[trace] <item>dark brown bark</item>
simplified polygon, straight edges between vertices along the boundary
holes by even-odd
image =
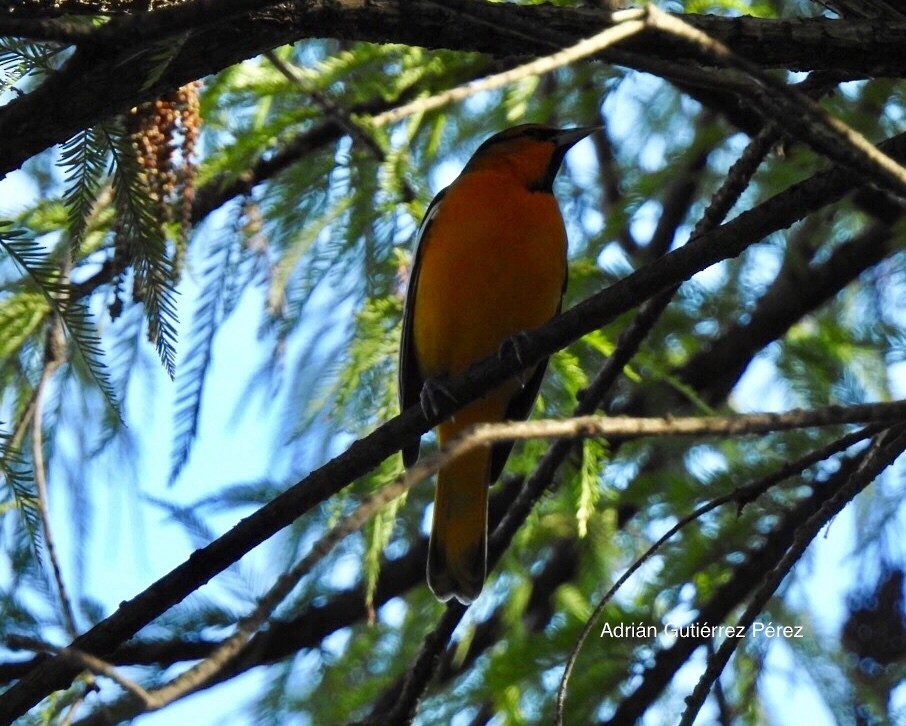
[[[500,5],[482,2],[457,3],[455,11],[433,3],[405,3],[378,0],[364,4],[340,0],[313,2],[279,3],[262,11],[211,20],[211,13],[177,15],[178,24],[152,20],[158,13],[121,18],[110,28],[100,28],[96,43],[84,41],[65,67],[30,93],[0,109],[0,138],[17,140],[0,146],[0,175],[16,169],[28,158],[70,137],[78,131],[185,84],[277,46],[308,38],[333,38],[482,52],[499,57],[544,55],[552,50],[549,37],[572,43],[609,24],[604,11],[537,6]],[[906,68],[906,22],[831,20],[825,18],[774,20],[686,15],[684,19],[764,68],[815,69],[832,70],[858,75],[902,75]],[[619,50],[676,62],[691,57],[686,44],[647,32],[627,41]],[[174,44],[174,56],[155,82],[146,86],[150,74],[149,47],[168,40]],[[29,34],[25,8],[18,8],[12,17],[0,17],[0,33],[38,37],[49,34],[37,25]],[[538,42],[507,29],[514,24],[545,29]],[[190,33],[180,45],[175,38],[184,31]],[[244,3],[232,0],[237,9]]]

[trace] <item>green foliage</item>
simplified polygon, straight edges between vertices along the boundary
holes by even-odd
[[[39,329],[50,310],[45,297],[40,292],[20,292],[0,300],[0,327],[4,332],[4,336],[0,343],[0,358],[7,359],[15,355],[22,347]]]
[[[0,229],[0,411],[10,430],[21,420],[43,368],[47,327],[59,316],[78,355],[54,377],[45,424],[52,495],[59,475],[88,483],[69,492],[73,506],[96,514],[70,513],[79,542],[63,555],[66,572],[124,514],[105,509],[138,456],[168,462],[171,483],[196,456],[204,479],[161,494],[143,465],[141,501],[131,505],[154,522],[143,534],[152,563],[169,558],[176,543],[199,549],[398,412],[396,381],[400,323],[414,231],[429,201],[492,131],[529,120],[570,126],[604,121],[607,132],[571,151],[555,186],[571,241],[566,309],[648,263],[654,230],[686,181],[693,197],[672,231],[673,246],[681,246],[747,141],[722,112],[689,100],[690,89],[595,59],[375,130],[370,114],[513,66],[514,58],[331,39],[309,39],[275,51],[303,80],[291,83],[265,58],[251,59],[205,79],[198,196],[214,211],[196,221],[184,265],[175,266],[177,240],[147,193],[145,173],[122,121],[108,118],[23,168],[40,191]],[[708,499],[754,481],[840,436],[841,428],[755,437],[587,441],[571,454],[489,578],[481,600],[457,631],[419,712],[425,724],[483,715],[507,723],[550,723],[561,666],[603,591],[668,528]],[[602,411],[662,416],[884,400],[902,393],[904,253],[899,227],[884,261],[764,339],[744,326],[766,305],[776,321],[794,305],[773,299],[777,279],[794,268],[803,295],[831,255],[876,222],[856,201],[847,200],[688,280],[623,371]],[[250,712],[261,723],[339,723],[366,716],[407,671],[444,609],[428,593],[413,554],[423,549],[431,486],[425,483],[391,505],[324,559],[299,585],[260,638],[233,663],[239,671],[277,649]],[[605,607],[601,623],[661,623],[669,616],[684,620],[717,596],[782,518],[840,465],[838,454],[738,511],[731,502],[683,528]],[[227,635],[278,575],[307,553],[353,504],[402,473],[395,455],[304,516],[139,633],[135,642],[180,648]],[[21,525],[3,530],[11,574],[0,595],[0,634],[44,635],[60,621],[54,585],[36,563],[27,534],[37,532],[28,450],[0,432],[1,515],[18,508]],[[567,697],[567,724],[600,721],[631,692],[664,641],[592,638],[582,651]],[[533,416],[567,417],[635,317],[633,310],[553,355]],[[267,453],[268,469],[218,482],[199,445],[234,423],[220,415],[213,431],[202,431],[202,415],[239,390],[236,426],[282,431]],[[871,570],[882,557],[902,556],[902,481],[887,474],[857,500],[853,568]],[[837,719],[844,721],[859,690],[834,631],[789,646],[798,668]],[[899,130],[906,102],[901,80],[879,79],[847,84],[825,106],[875,139]],[[768,722],[774,697],[764,686],[776,645],[745,644],[721,680],[735,721]],[[804,144],[790,143],[768,157],[733,213],[756,205],[827,165]],[[59,47],[0,38],[0,91],[29,90],[60,63]],[[797,568],[770,605],[769,616],[785,624],[817,624],[808,603],[794,594],[813,588],[807,568]],[[184,35],[139,50],[148,87],[166,76],[193,39]],[[687,2],[685,11],[784,17],[804,12],[800,3]],[[495,495],[534,470],[548,444],[528,441],[516,447]],[[81,624],[98,622],[116,606],[93,592],[79,592]],[[686,682],[663,694],[645,717],[653,722],[681,708]],[[729,361],[717,360],[702,383],[686,367],[730,339]],[[743,369],[730,397],[714,396],[710,384],[735,363]],[[156,403],[174,393],[171,428],[157,437]],[[402,584],[387,604],[377,600],[376,582],[385,572]],[[175,385],[155,390],[149,364],[155,353]],[[165,662],[136,673],[143,686],[162,680]],[[110,477],[87,465],[96,459],[109,463]],[[112,410],[119,398],[132,430]]]
[[[169,482],[174,482],[188,459],[192,444],[196,436],[201,409],[203,385],[212,359],[212,348],[216,332],[225,314],[224,305],[228,281],[234,270],[230,257],[235,254],[235,236],[225,235],[222,242],[211,251],[209,264],[203,275],[203,285],[199,295],[198,305],[193,318],[193,328],[189,337],[188,352],[177,379],[174,450]]]
[[[77,134],[62,146],[60,164],[65,170],[65,181],[67,189],[64,200],[68,213],[68,233],[74,254],[78,254],[88,225],[91,219],[101,185],[106,176],[109,152],[108,137],[103,128],[93,127]]]
[[[599,478],[599,472],[603,469],[608,455],[607,448],[598,441],[591,440],[584,442],[581,475],[579,479],[579,495],[576,510],[578,537],[585,537],[588,532],[588,523],[598,503],[601,493]]]
[[[154,343],[168,376],[172,379],[175,375],[176,359],[176,330],[177,318],[174,287],[175,279],[172,262],[167,250],[163,227],[156,217],[153,203],[141,181],[141,171],[132,145],[122,129],[112,125],[104,128],[114,162],[113,181],[114,201],[117,211],[116,241],[119,249],[130,261],[135,276],[134,291],[145,307],[150,338]]]
[[[337,375],[338,386],[334,398],[334,410],[345,412],[344,420],[354,422],[359,415],[356,428],[360,430],[374,421],[385,420],[391,416],[397,404],[396,391],[386,383],[394,379],[396,367],[396,355],[399,348],[399,333],[398,324],[401,308],[401,302],[398,297],[386,297],[369,301],[357,316],[355,329],[344,368]]]
[[[37,498],[34,492],[32,477],[14,444],[11,436],[0,429],[0,483],[12,498],[0,504],[0,517],[10,509],[10,502],[18,512],[25,530],[36,552],[40,550],[40,517]]]
[[[56,69],[55,59],[62,49],[60,45],[49,43],[36,43],[21,38],[3,37],[0,41],[0,93],[14,89],[21,85],[25,79],[34,80]],[[20,87],[20,91],[26,90]]]
[[[88,312],[81,302],[71,299],[69,287],[61,282],[58,268],[37,241],[27,238],[25,231],[12,229],[10,222],[0,222],[0,247],[30,278],[54,313],[61,320],[75,347],[110,406],[116,411],[118,406],[103,358],[103,350],[100,339],[90,321]]]
[[[363,573],[366,586],[366,603],[368,608],[373,610],[374,604],[374,595],[384,552],[392,537],[395,523],[400,508],[406,505],[406,497],[400,497],[378,513],[368,525],[367,542],[363,568]],[[397,466],[393,467],[401,474],[401,467]]]

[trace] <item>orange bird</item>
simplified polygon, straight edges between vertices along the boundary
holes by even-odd
[[[562,215],[551,188],[567,150],[598,127],[561,129],[527,123],[497,133],[480,146],[457,179],[434,198],[421,224],[405,303],[398,384],[402,410],[420,401],[423,385],[430,379],[462,373],[473,364],[495,353],[512,336],[541,326],[559,312],[566,281],[567,238]],[[499,477],[513,444],[504,443],[466,453],[438,471],[427,572],[428,585],[438,599],[470,603],[481,593],[486,573],[488,488]],[[524,384],[514,377],[438,426],[438,440],[443,444],[475,423],[525,419],[529,415],[546,368],[546,359],[524,373]],[[412,466],[419,456],[419,443],[402,450],[405,466]]]

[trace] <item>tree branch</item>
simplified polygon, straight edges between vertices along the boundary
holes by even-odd
[[[645,13],[641,10],[628,10],[615,13],[613,19],[614,25],[576,44],[517,67],[470,83],[464,86],[453,88],[423,99],[419,99],[403,106],[389,110],[370,119],[370,124],[377,128],[392,124],[409,116],[424,113],[441,108],[451,103],[462,101],[480,93],[501,88],[528,77],[539,76],[574,63],[583,58],[600,53],[611,46],[619,44],[642,32],[646,28]]]
[[[847,171],[832,169],[794,186],[711,233],[702,236],[600,292],[533,333],[521,344],[522,362],[490,358],[445,384],[461,407],[514,375],[522,366],[528,366],[631,309],[652,296],[679,283],[716,262],[740,254],[748,245],[841,197],[860,181]],[[384,424],[369,436],[352,445],[350,449],[241,522],[229,532],[200,551],[75,641],[72,646],[89,653],[105,655],[142,627],[240,557],[318,503],[326,499],[454,412],[453,403],[442,405],[436,416],[427,421],[420,410],[412,409]],[[66,687],[75,673],[69,665],[54,659],[39,666],[0,698],[0,720],[15,718],[53,690]],[[886,152],[902,159],[906,147],[906,134],[882,144]]]
[[[736,68],[750,75],[760,88],[752,95],[765,118],[777,118],[787,133],[794,135],[831,160],[865,174],[874,181],[901,196],[906,196],[906,169],[874,146],[863,135],[826,111],[807,96],[774,76],[763,72],[759,66],[736,54],[724,44],[676,17],[663,12],[654,5],[648,5],[646,22],[648,26],[685,40],[711,59],[732,68]]]
[[[675,535],[687,525],[726,503],[736,502],[738,513],[747,505],[778,484],[793,476],[801,474],[808,468],[879,432],[880,426],[874,425],[846,435],[828,445],[784,465],[767,476],[708,501],[681,519],[659,538],[624,571],[595,606],[567,659],[557,694],[556,711],[557,726],[562,726],[567,692],[567,685],[582,647],[587,639],[604,609],[621,587]]]
[[[785,554],[792,543],[796,530],[847,482],[867,453],[863,451],[842,460],[839,469],[821,482],[811,484],[813,493],[785,513],[780,522],[764,536],[763,544],[750,550],[744,562],[732,569],[730,577],[709,600],[700,605],[694,622],[698,624],[715,624],[723,622],[728,616]],[[641,682],[632,692],[621,700],[612,714],[603,724],[607,726],[620,726],[637,722],[648,708],[666,688],[678,670],[706,640],[702,635],[685,638],[678,638],[674,644],[657,652],[651,664],[641,676]]]
[[[56,371],[66,362],[66,344],[62,321],[58,315],[53,314],[45,336],[44,366],[39,380],[36,386],[36,391],[32,424],[32,446],[35,482],[38,496],[38,506],[48,555],[60,605],[63,623],[69,636],[75,638],[78,634],[72,604],[65,582],[56,545],[56,540],[50,519],[50,509],[47,482],[47,469],[44,458],[43,443],[43,428],[45,424],[43,411],[47,388]]]
[[[878,435],[868,453],[855,472],[842,487],[822,503],[821,507],[800,526],[796,528],[790,548],[772,568],[766,572],[758,589],[737,622],[737,626],[747,631],[786,576],[824,526],[849,502],[866,487],[906,449],[906,433],[901,425],[896,432],[892,430]],[[726,638],[714,655],[708,659],[708,664],[693,692],[687,699],[687,707],[682,716],[679,726],[692,726],[712,684],[720,674],[734,652],[739,642],[738,638]]]
[[[544,419],[516,422],[478,424],[470,427],[441,450],[442,455],[437,462],[430,460],[431,472],[472,450],[499,442],[538,439],[602,438],[621,439],[649,436],[725,436],[763,434],[794,429],[860,423],[894,423],[906,420],[906,401],[843,406],[835,405],[811,409],[797,409],[784,413],[739,414],[726,416],[676,417],[581,416],[560,420]]]
[[[31,651],[53,653],[63,659],[70,661],[81,669],[87,670],[96,675],[108,677],[137,698],[144,701],[150,700],[150,694],[141,686],[125,676],[109,663],[89,654],[70,648],[60,648],[44,642],[19,636],[11,636],[7,640],[8,647],[16,649],[26,649]]]
[[[729,326],[723,333],[685,363],[676,373],[683,382],[702,394],[709,404],[716,405],[726,397],[743,374],[755,354],[771,342],[782,337],[795,322],[816,309],[862,274],[894,251],[891,228],[885,223],[874,223],[859,235],[836,246],[826,261],[811,267],[788,259],[774,281],[747,317]]]
[[[611,15],[605,11],[547,6],[522,6],[470,1],[471,16],[460,15],[432,3],[379,0],[363,4],[350,0],[316,0],[312,2],[282,2],[262,11],[228,18],[212,13],[210,26],[195,28],[154,83],[148,83],[151,51],[155,42],[176,31],[169,26],[142,32],[143,41],[120,45],[115,38],[130,38],[126,32],[101,45],[80,47],[62,70],[32,92],[0,109],[0,137],[18,139],[0,148],[0,176],[19,167],[28,158],[117,113],[275,47],[314,36],[483,52],[497,57],[547,55],[548,42],[531,43],[505,31],[514,19],[558,34],[566,42],[578,42],[593,28],[601,30],[612,26]],[[904,74],[906,67],[902,49],[906,44],[906,21],[804,19],[780,20],[684,16],[687,22],[762,68],[816,69],[833,70],[861,75]],[[687,60],[695,55],[684,41],[646,32],[625,42],[625,50],[640,59]],[[137,27],[144,15],[123,19],[126,28]],[[632,68],[630,55],[621,58]]]

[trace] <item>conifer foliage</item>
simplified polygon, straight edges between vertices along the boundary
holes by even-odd
[[[247,723],[686,723],[785,723],[816,702],[831,722],[894,723],[906,714],[904,474],[906,370],[906,60],[906,23],[895,2],[683,3],[621,10],[572,2],[267,2],[244,0],[20,0],[0,7],[0,509],[0,722],[115,724],[208,692],[207,714]],[[602,128],[570,152],[555,188],[571,238],[564,315],[520,341],[520,361],[503,354],[446,383],[437,411],[397,409],[396,362],[412,238],[429,202],[485,138],[502,128],[528,121]],[[520,439],[490,502],[489,579],[472,608],[436,603],[424,582],[431,483],[405,478],[399,450],[524,366],[551,357],[533,418],[561,422],[506,434]],[[101,584],[133,549],[128,594]],[[222,475],[224,461],[264,461],[250,476]],[[421,462],[436,451],[427,437]]]

